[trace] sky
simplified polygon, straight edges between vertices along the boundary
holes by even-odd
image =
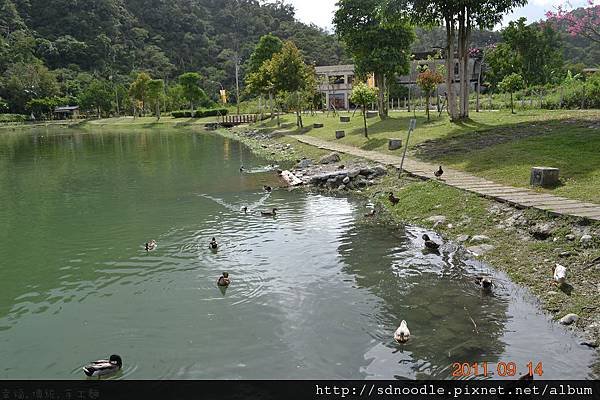
[[[293,4],[296,10],[296,18],[305,23],[312,23],[333,32],[332,23],[333,13],[335,12],[337,0],[287,0],[287,2]],[[565,0],[530,0],[526,6],[517,9],[512,13],[506,16],[504,20],[503,25],[507,24],[510,20],[515,20],[521,17],[526,17],[529,22],[533,22],[544,18],[546,11],[550,10],[554,10],[556,6],[565,3]],[[587,0],[569,0],[570,4],[575,8],[582,6],[587,4]],[[595,4],[600,4],[600,0],[595,0]]]

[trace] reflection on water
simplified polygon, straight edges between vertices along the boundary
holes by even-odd
[[[84,378],[79,367],[89,361],[115,353],[123,356],[124,370],[114,379],[309,378],[450,378],[452,362],[489,362],[493,371],[497,362],[516,362],[521,373],[529,361],[544,363],[544,378],[587,378],[595,352],[578,345],[575,337],[543,316],[528,293],[485,265],[468,258],[450,244],[438,254],[423,252],[420,228],[400,229],[379,225],[364,217],[365,208],[353,200],[277,189],[265,194],[261,185],[278,185],[274,173],[239,173],[240,164],[252,171],[270,167],[238,144],[215,136],[176,131],[83,134],[69,131],[58,134],[45,132],[0,138],[0,216],[1,234],[0,261],[0,353],[7,362],[0,366],[0,379],[49,379]],[[409,325],[412,339],[403,347],[393,342],[393,333],[403,318]],[[484,294],[472,281],[480,274],[491,275],[497,284],[492,294]],[[215,281],[223,271],[229,272],[232,282],[228,288],[219,288]],[[276,218],[262,218],[257,211],[274,207],[280,210]],[[146,253],[142,244],[152,238],[158,241],[158,249]],[[217,252],[207,246],[213,235],[221,243]],[[239,210],[246,204],[252,212],[245,214]]]

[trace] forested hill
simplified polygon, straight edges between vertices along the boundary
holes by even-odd
[[[231,84],[234,76],[235,58],[239,56],[243,65],[260,36],[271,32],[285,39],[292,39],[302,51],[307,62],[321,64],[344,62],[349,61],[336,38],[315,26],[309,26],[295,20],[293,7],[281,1],[268,4],[253,0],[0,0],[0,26],[4,48],[27,53],[42,60],[50,69],[69,68],[103,74],[127,74],[136,70],[146,70],[156,77],[172,78],[185,71],[198,71],[216,81]]]

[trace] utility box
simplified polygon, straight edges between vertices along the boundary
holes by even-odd
[[[556,187],[559,183],[559,169],[550,167],[532,167],[530,181],[530,186],[552,187]]]

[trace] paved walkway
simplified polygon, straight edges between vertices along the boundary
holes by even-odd
[[[461,189],[475,193],[481,196],[512,204],[520,208],[530,207],[556,214],[587,218],[600,221],[600,205],[537,192],[529,189],[506,186],[478,177],[460,171],[444,168],[443,183]],[[320,139],[306,135],[295,135],[294,138],[303,143],[315,146],[324,149],[349,154],[399,168],[401,161],[401,156],[385,154],[374,151],[363,150],[355,147]],[[438,165],[419,161],[413,158],[406,157],[404,164],[404,170],[410,174],[425,179],[430,179],[434,178],[433,172],[438,169]]]

